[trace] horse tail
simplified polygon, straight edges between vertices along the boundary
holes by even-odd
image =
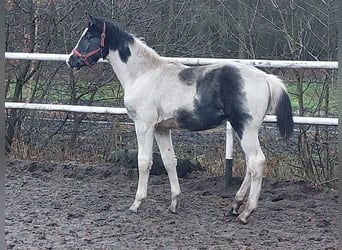
[[[290,99],[288,94],[286,88],[281,79],[274,75],[268,74],[267,73],[266,77],[270,91],[270,111],[276,114],[277,120],[277,125],[281,136],[287,139],[292,135],[294,125],[293,120],[292,109]]]

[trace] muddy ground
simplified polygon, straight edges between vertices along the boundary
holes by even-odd
[[[40,162],[16,160],[7,161],[6,182],[6,205],[5,236],[8,249],[337,249],[338,244],[337,233],[337,192],[326,188],[318,188],[302,181],[279,181],[265,180],[258,208],[252,215],[247,225],[240,224],[235,217],[229,215],[230,206],[241,180],[236,178],[232,187],[225,190],[222,177],[211,177],[201,171],[195,171],[180,179],[182,191],[182,199],[178,214],[170,214],[166,211],[170,201],[169,181],[166,175],[151,176],[149,183],[149,196],[137,215],[127,211],[134,198],[137,182],[137,171],[118,164],[86,165],[69,163]]]

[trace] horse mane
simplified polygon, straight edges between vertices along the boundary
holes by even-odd
[[[133,53],[140,57],[142,57],[146,59],[149,64],[149,65],[158,67],[156,66],[160,65],[161,59],[160,55],[154,50],[145,43],[145,42],[138,38],[133,35],[134,39],[134,43],[130,45],[131,50],[132,48]]]
[[[161,59],[160,55],[154,50],[146,44],[145,40],[143,37],[139,38],[133,34],[129,32],[126,28],[116,21],[117,20],[102,18],[98,18],[101,20],[111,25],[107,28],[111,27],[110,29],[115,33],[117,38],[121,39],[127,42],[128,41],[127,45],[128,45],[132,53],[133,54],[138,57],[146,59],[145,63],[147,63],[151,66],[158,67],[156,66],[160,65]]]

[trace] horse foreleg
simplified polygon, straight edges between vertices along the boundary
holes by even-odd
[[[160,129],[155,131],[155,138],[159,148],[164,165],[168,174],[171,188],[171,204],[169,207],[169,211],[176,214],[179,203],[179,197],[181,192],[176,169],[177,162],[173,148],[172,143],[170,130],[164,130]]]
[[[152,164],[152,158],[153,136],[153,128],[148,127],[143,124],[136,124],[136,131],[138,146],[138,165],[139,177],[137,190],[134,203],[130,206],[129,210],[136,213],[138,209],[142,203],[142,202],[147,196],[147,192],[148,180],[150,171]]]

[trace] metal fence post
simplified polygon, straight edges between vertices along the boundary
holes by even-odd
[[[225,163],[225,167],[224,182],[225,188],[229,187],[231,185],[232,181],[232,174],[233,154],[233,130],[231,124],[227,120],[226,125],[226,140]]]

